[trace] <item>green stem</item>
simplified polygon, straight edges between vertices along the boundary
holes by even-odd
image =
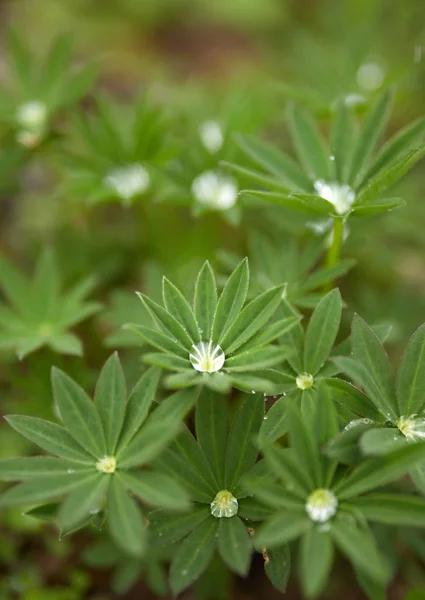
[[[341,218],[334,218],[333,229],[332,242],[328,250],[326,261],[326,267],[332,267],[336,265],[340,257],[340,253],[343,241],[344,225],[344,220]]]

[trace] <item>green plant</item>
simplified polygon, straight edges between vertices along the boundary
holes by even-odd
[[[88,571],[111,568],[110,586],[115,594],[125,594],[143,579],[155,595],[179,594],[193,584],[196,598],[228,599],[233,575],[249,577],[252,560],[263,559],[265,575],[282,594],[293,572],[306,598],[332,594],[331,575],[338,595],[352,566],[357,583],[371,600],[382,600],[397,576],[413,588],[407,597],[420,597],[414,588],[424,584],[419,566],[425,557],[425,399],[422,382],[425,351],[425,325],[418,327],[400,360],[399,343],[410,322],[423,322],[423,263],[412,260],[423,247],[420,226],[423,210],[415,204],[413,186],[399,193],[409,198],[410,219],[385,213],[406,203],[386,194],[424,154],[425,119],[420,117],[376,148],[388,121],[394,89],[385,91],[370,107],[365,96],[360,111],[343,93],[329,108],[287,86],[285,91],[329,121],[318,124],[308,110],[291,103],[287,114],[297,160],[256,135],[274,140],[281,125],[272,105],[259,106],[263,92],[259,79],[249,88],[226,94],[222,90],[158,85],[133,103],[97,91],[80,103],[93,82],[92,68],[72,74],[69,37],[58,37],[40,68],[15,34],[10,35],[9,46],[16,74],[15,95],[0,94],[1,175],[5,241],[0,260],[0,330],[2,411],[6,413],[1,447],[0,480],[9,484],[0,496],[2,536],[0,562],[22,564],[0,589],[6,599],[22,592],[28,598],[51,595],[79,598],[90,588],[86,577],[74,572],[78,546]],[[39,567],[24,573],[40,547],[25,542],[49,531],[41,551],[64,559],[52,591]],[[35,187],[41,222],[50,217],[43,240],[30,218],[20,220]],[[336,552],[348,557],[349,565],[332,571]],[[380,242],[395,246],[383,262]],[[2,191],[24,200],[11,205]],[[14,267],[13,253],[22,258],[23,268]],[[27,265],[35,265],[31,281],[26,277]],[[410,240],[412,220],[420,223]],[[57,534],[67,542],[57,550]],[[34,456],[33,443],[46,453]],[[415,293],[419,301],[410,307],[408,301]],[[400,363],[396,380],[391,364]],[[93,399],[83,390],[94,388]]]

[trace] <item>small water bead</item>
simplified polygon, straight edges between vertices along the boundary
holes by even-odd
[[[316,191],[320,196],[328,201],[334,206],[335,210],[339,214],[344,214],[350,209],[355,199],[355,193],[350,186],[336,182],[326,182],[323,180],[318,180],[313,184]]]
[[[199,128],[199,133],[201,141],[205,148],[212,154],[216,154],[221,148],[224,142],[224,138],[222,130],[219,123],[217,121],[209,120],[202,123]]]
[[[74,469],[70,468],[68,469],[67,470],[67,474],[72,474],[76,471]]]
[[[296,378],[296,384],[298,389],[303,390],[303,391],[312,387],[314,383],[314,378],[312,374],[304,372],[304,373],[299,374]]]
[[[371,61],[360,66],[357,72],[356,76],[359,87],[368,92],[374,91],[381,87],[383,83],[385,76],[385,70],[380,63]]]
[[[115,457],[111,456],[103,456],[96,464],[96,469],[101,472],[106,473],[114,473],[116,469],[116,466],[117,462]]]
[[[305,506],[306,511],[310,519],[315,522],[324,523],[336,514],[338,506],[338,501],[335,495],[331,490],[324,488],[319,488],[308,496]]]
[[[148,189],[150,181],[150,176],[147,170],[139,164],[131,164],[117,168],[108,173],[103,180],[105,187],[111,190],[120,198],[125,202],[129,202],[135,197],[143,193]]]
[[[233,207],[236,203],[238,195],[238,187],[237,182],[234,178],[223,173],[217,170],[209,170],[202,173],[194,179],[191,188],[192,193],[196,201],[200,204],[207,207],[218,210],[227,210]]]
[[[223,367],[225,360],[225,355],[221,347],[211,341],[203,341],[193,345],[189,355],[189,359],[194,369],[200,372],[204,372],[211,373],[219,371]]]
[[[35,101],[30,101],[18,106],[16,113],[16,120],[20,127],[27,130],[37,130],[44,127],[48,113],[46,105],[42,101],[33,100]]]
[[[222,517],[230,518],[238,514],[238,502],[236,498],[227,490],[220,490],[217,494],[210,506],[211,511],[211,515],[217,518],[224,518]]]

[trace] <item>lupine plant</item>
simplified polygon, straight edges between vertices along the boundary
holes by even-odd
[[[193,110],[152,91],[134,103],[96,94],[85,96],[93,80],[91,70],[71,75],[69,38],[60,38],[50,51],[41,78],[33,74],[35,63],[15,34],[9,39],[19,91],[0,100],[11,151],[22,144],[46,167],[42,175],[52,186],[50,200],[74,208],[46,241],[28,236],[28,256],[19,268],[3,247],[0,259],[0,348],[9,372],[1,391],[16,414],[4,415],[8,441],[15,432],[27,439],[28,456],[18,457],[10,446],[0,460],[2,527],[7,536],[13,518],[43,534],[66,540],[72,549],[83,546],[80,568],[111,570],[110,588],[123,595],[142,580],[156,595],[179,594],[192,586],[196,598],[230,598],[232,580],[262,577],[261,563],[269,583],[283,594],[291,577],[305,598],[331,597],[342,581],[352,577],[371,600],[385,599],[397,577],[405,577],[411,587],[418,583],[405,564],[425,560],[425,406],[425,325],[418,327],[401,358],[385,314],[378,323],[352,304],[352,288],[365,289],[355,243],[365,218],[377,227],[392,209],[404,207],[405,200],[387,193],[424,154],[425,118],[419,118],[378,147],[388,119],[394,90],[386,90],[362,115],[344,96],[331,105],[329,122],[315,123],[315,116],[292,102],[288,108],[289,127],[297,160],[274,145],[276,139],[288,148],[273,114],[251,118],[256,106],[229,103],[216,110]],[[72,246],[63,251],[68,239],[92,249],[94,265],[104,265],[120,249],[125,258],[105,280],[87,265],[87,277],[72,281],[61,262],[67,260],[75,267]],[[296,233],[272,221],[279,210],[303,215]],[[389,285],[384,277],[374,291],[383,298]],[[51,136],[55,155],[44,165],[50,144],[41,144]],[[34,395],[30,416],[21,414],[29,404],[22,394]],[[71,115],[58,109],[77,103]],[[45,365],[51,367],[51,396]],[[61,237],[68,225],[73,235]],[[266,579],[260,587],[268,598]],[[392,365],[400,362],[395,378]]]

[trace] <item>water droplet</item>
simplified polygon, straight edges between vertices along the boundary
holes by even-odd
[[[211,341],[204,341],[193,345],[189,355],[189,359],[194,369],[200,372],[204,372],[211,373],[219,371],[223,367],[225,360],[225,355],[221,347],[215,344]]]
[[[251,393],[254,394],[255,394],[255,390],[251,390]]]
[[[267,420],[268,418],[268,417],[266,414],[263,418],[263,420]]]
[[[73,474],[75,471],[74,469],[70,468],[67,470],[68,475],[69,474]]]
[[[187,575],[188,571],[185,569],[186,570],[182,570],[181,573],[183,576],[186,575]]]
[[[332,161],[335,161],[335,156],[334,155],[330,155],[329,159]]]

